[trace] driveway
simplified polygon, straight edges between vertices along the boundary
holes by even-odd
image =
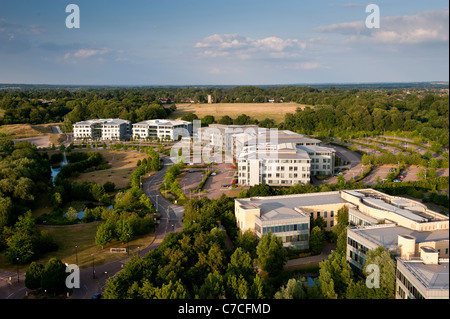
[[[327,259],[331,252],[336,249],[336,244],[327,242],[324,247],[321,254],[319,255],[313,256],[294,259],[288,260],[286,264],[285,265],[285,270],[289,270],[301,268],[308,267],[316,265],[318,266],[321,261]]]
[[[151,200],[161,214],[160,224],[157,227],[154,241],[148,246],[138,252],[139,256],[143,256],[150,250],[158,247],[168,233],[182,230],[182,219],[184,211],[184,207],[175,205],[163,198],[159,190],[159,186],[162,182],[167,168],[173,164],[167,156],[161,156],[164,164],[162,169],[151,176],[143,183],[143,191]],[[121,270],[132,254],[122,260],[107,264],[98,266],[95,265],[95,257],[93,260],[93,266],[86,269],[80,270],[80,288],[76,289],[70,299],[91,299],[92,295],[102,292],[106,284],[107,279],[115,275]],[[24,274],[20,274],[20,283],[16,282],[17,273],[5,272],[0,272],[0,299],[21,299],[27,290],[23,285]],[[8,277],[12,277],[11,282]]]
[[[50,136],[46,135],[48,136],[33,137],[31,138],[13,139],[14,144],[15,143],[21,142],[23,141],[27,141],[34,145],[38,148],[46,148],[50,147]]]

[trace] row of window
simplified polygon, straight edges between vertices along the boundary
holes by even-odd
[[[323,218],[327,218],[328,217],[328,213],[329,212],[325,211],[323,213]],[[316,213],[316,217],[321,217],[321,212],[319,211],[317,212]],[[334,217],[334,212],[332,209],[330,212],[330,217]],[[311,212],[310,214],[314,219],[314,212]]]
[[[351,259],[357,263],[363,267],[366,261],[364,257],[350,250],[349,253]]]
[[[309,224],[307,223],[303,223],[301,224],[297,224],[281,225],[277,226],[263,227],[263,234],[267,233],[270,231],[272,234],[284,232],[300,231],[304,231],[309,229]]]
[[[283,244],[284,243],[288,243],[297,242],[308,241],[309,239],[309,235],[307,234],[301,234],[297,235],[279,236],[277,236],[281,238]]]
[[[349,245],[356,249],[360,251],[364,254],[366,254],[369,250],[368,248],[356,241],[350,237],[348,237],[347,240],[348,245]]]
[[[267,184],[273,185],[288,184],[292,184],[303,183],[303,181],[301,180],[289,180],[284,179],[280,180],[267,180]]]
[[[415,287],[403,274],[402,272],[397,269],[397,278],[409,292],[413,295],[415,299],[425,299],[424,297]],[[399,290],[403,290],[400,288],[399,286]],[[401,295],[405,296],[402,294],[399,295],[403,296]]]
[[[322,163],[331,163],[330,158],[322,158]],[[314,158],[316,159],[312,159],[311,162],[314,163],[312,162],[316,163],[320,163],[320,159],[318,158]]]
[[[319,166],[321,165],[317,164],[313,164],[315,165],[311,165],[311,169],[320,169]],[[330,169],[330,165],[326,164],[328,165],[322,165],[322,169],[328,169],[328,170]]]

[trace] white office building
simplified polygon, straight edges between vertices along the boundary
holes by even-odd
[[[82,121],[78,122],[73,125],[73,132],[75,140],[125,140],[130,138],[131,134],[131,122],[126,120],[118,119],[95,119],[91,120]]]
[[[251,186],[264,183],[274,186],[291,186],[299,183],[308,184],[312,175],[333,175],[334,169],[335,153],[334,149],[320,146],[320,140],[311,138],[291,131],[261,128],[255,125],[229,125],[213,124],[198,130],[198,136],[202,144],[210,147],[217,151],[223,151],[225,155],[236,160],[238,167],[238,184]]]
[[[192,123],[190,122],[178,120],[154,119],[136,123],[132,125],[133,139],[140,139],[151,140],[155,139],[166,140],[178,140],[179,136],[184,137],[188,137],[192,135]]]

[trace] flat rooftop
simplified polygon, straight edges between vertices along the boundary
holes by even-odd
[[[135,125],[151,125],[164,126],[168,126],[185,125],[190,124],[190,122],[181,120],[176,120],[158,119],[154,119],[152,120],[147,120],[132,124]]]
[[[87,125],[96,124],[96,123],[100,124],[117,125],[125,123],[130,123],[130,121],[119,119],[90,119],[92,120],[88,120],[77,122],[73,125]]]
[[[444,262],[440,262],[439,264],[425,264],[419,260],[409,260],[397,259],[397,262],[399,262],[418,280],[429,290],[449,290],[449,265],[448,260]]]
[[[418,243],[433,241],[441,241],[449,239],[449,230],[447,229],[430,231],[418,231],[399,226],[390,226],[393,224],[386,224],[386,226],[378,225],[374,227],[356,228],[349,229],[348,233],[352,232],[357,234],[374,244],[378,246],[383,246],[387,249],[396,247],[398,243],[398,235],[408,235],[414,237]]]
[[[264,205],[272,207],[286,207],[292,209],[296,207],[336,204],[343,204],[348,203],[342,199],[338,191],[333,192],[325,192],[315,193],[299,194],[280,196],[254,197],[237,199],[238,202],[244,205],[249,204],[260,207]]]

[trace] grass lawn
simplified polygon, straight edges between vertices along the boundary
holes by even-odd
[[[100,265],[130,257],[125,253],[110,253],[110,248],[124,248],[128,247],[130,251],[130,255],[136,253],[139,246],[141,250],[151,244],[154,238],[154,233],[149,234],[135,239],[127,244],[122,242],[114,241],[102,248],[95,244],[95,236],[98,225],[102,222],[94,222],[90,223],[83,223],[72,225],[57,226],[43,225],[38,225],[39,229],[47,231],[50,233],[59,247],[57,251],[45,254],[35,261],[44,265],[50,258],[55,257],[59,259],[64,263],[75,263],[78,255],[78,264],[81,269],[92,267],[92,263],[93,259],[92,254],[94,254],[94,265]],[[16,266],[9,264],[2,253],[0,256],[0,269],[16,272]],[[29,265],[20,265],[20,272],[25,272]],[[78,246],[77,250],[74,246]]]
[[[234,119],[240,115],[245,114],[258,120],[261,121],[267,118],[273,119],[277,123],[284,122],[285,114],[290,113],[295,113],[297,108],[304,108],[305,105],[294,103],[214,103],[210,104],[202,103],[197,104],[176,104],[177,110],[169,116],[170,118],[179,119],[188,113],[193,112],[201,119],[206,115],[213,115],[217,122],[222,116],[227,115]]]
[[[61,226],[38,226],[43,230],[49,231],[52,235],[59,247],[58,251],[46,254],[38,262],[45,263],[50,257],[55,257],[60,259],[65,263],[75,263],[78,255],[78,264],[80,268],[86,268],[92,266],[93,259],[92,254],[94,254],[94,264],[99,265],[127,258],[128,254],[112,253],[109,252],[110,248],[126,248],[127,245],[117,241],[114,241],[102,248],[95,244],[95,236],[98,225],[102,222],[92,222],[92,223]],[[128,247],[131,254],[137,251],[137,247],[146,247],[154,240],[154,234],[150,234],[136,239],[128,243]],[[75,246],[79,248],[76,250]]]
[[[93,149],[92,152],[99,152],[107,162],[111,164],[111,168],[104,170],[94,171],[86,173],[81,173],[78,177],[69,179],[72,182],[82,182],[84,181],[97,183],[101,185],[108,181],[114,182],[117,189],[126,187],[130,182],[130,176],[134,169],[136,169],[138,160],[142,160],[149,157],[149,154],[132,151],[119,151],[99,149]]]

